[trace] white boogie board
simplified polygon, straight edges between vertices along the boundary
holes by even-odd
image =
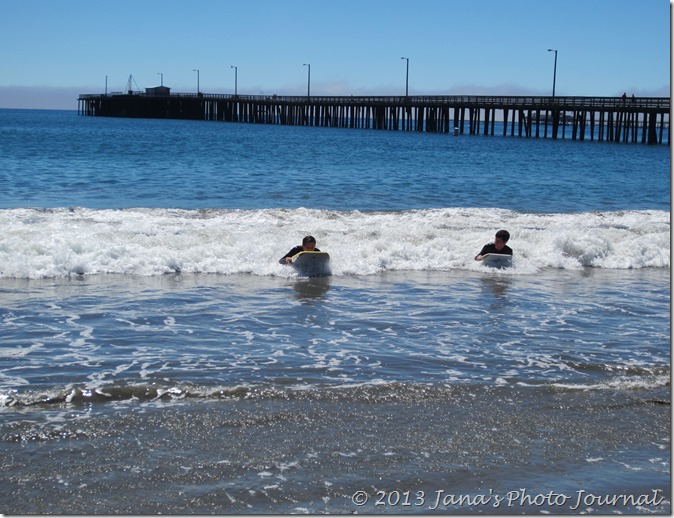
[[[292,265],[300,275],[312,277],[319,276],[324,276],[331,275],[330,262],[330,257],[327,252],[311,251],[303,251],[291,257]]]
[[[481,260],[485,266],[500,268],[506,268],[512,266],[512,255],[506,254],[502,254],[490,253],[484,255]]]

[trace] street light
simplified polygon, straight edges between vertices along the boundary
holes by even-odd
[[[409,58],[403,57],[400,58],[403,59],[407,61],[406,70],[406,98],[408,95],[409,75]]]
[[[200,92],[200,73],[199,69],[193,69],[193,71],[197,72],[197,94],[201,93]]]
[[[163,73],[159,73],[157,74],[161,76],[161,85],[163,88]]]
[[[237,96],[238,90],[238,67],[236,66],[231,66],[235,71],[235,96]]]
[[[303,66],[307,66],[308,68],[308,82],[307,93],[307,97],[310,97],[310,83],[311,69],[311,65],[309,64],[303,64]]]
[[[555,97],[555,91],[556,77],[557,57],[557,52],[559,52],[555,49],[547,49],[548,52],[554,52],[555,54],[554,67],[553,78],[553,82],[552,97]]]

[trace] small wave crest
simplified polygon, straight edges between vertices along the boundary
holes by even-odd
[[[291,385],[269,383],[231,386],[215,385],[180,384],[160,386],[153,384],[114,384],[95,388],[79,387],[54,388],[46,390],[13,390],[0,394],[0,408],[51,408],[66,405],[101,404],[123,402],[141,403],[211,400],[250,400],[257,401],[280,400],[300,400],[374,404],[433,401],[439,398],[473,397],[478,393],[495,393],[501,390],[510,393],[514,390],[542,390],[546,392],[567,392],[610,391],[638,393],[642,391],[660,390],[669,386],[669,369],[662,368],[654,371],[645,368],[640,375],[614,377],[603,382],[589,383],[544,382],[540,383],[519,382],[503,383],[499,381],[480,383],[429,383],[374,380],[369,382],[341,384],[303,384],[297,382]]]

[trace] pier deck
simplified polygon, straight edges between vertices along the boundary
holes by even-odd
[[[589,140],[630,143],[669,144],[670,98],[656,97],[464,96],[283,96],[173,93],[166,95],[130,92],[106,94],[81,94],[78,99],[78,111],[81,115],[92,116],[182,119],[248,123],[411,131],[475,135],[479,134],[560,139]]]

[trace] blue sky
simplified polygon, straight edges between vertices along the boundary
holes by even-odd
[[[196,92],[197,72],[202,93],[234,93],[234,65],[238,67],[238,94],[304,95],[307,87],[307,63],[311,64],[311,95],[402,95],[405,91],[405,57],[409,58],[409,95],[471,94],[476,95],[551,95],[555,54],[546,49],[558,49],[556,95],[605,96],[621,95],[668,96],[670,89],[670,0],[507,0],[330,0],[181,0],[2,0],[0,27],[0,108],[35,108],[76,109],[79,93],[104,93],[107,80],[108,92],[125,90],[130,74],[140,89],[158,85],[161,80],[175,92]]]

